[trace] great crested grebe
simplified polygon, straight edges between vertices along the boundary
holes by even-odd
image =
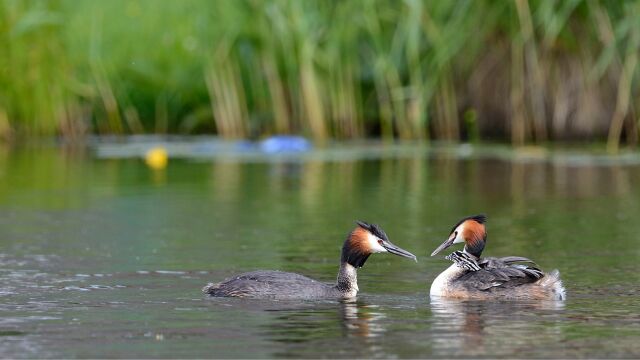
[[[465,242],[463,251],[456,251],[445,258],[455,262],[437,277],[433,282],[430,289],[430,295],[449,298],[468,299],[525,299],[548,300],[565,300],[565,291],[559,276],[559,272],[555,270],[548,274],[543,273],[532,260],[523,257],[511,256],[500,258],[489,257],[481,258],[481,254],[486,244],[487,236],[485,225],[486,215],[477,215],[464,218],[457,223],[452,229],[449,238],[430,255],[433,256],[452,245]]]
[[[371,254],[386,252],[416,260],[415,255],[391,243],[384,232],[378,225],[357,221],[357,226],[348,236],[342,247],[341,263],[335,284],[326,284],[298,274],[286,272],[261,270],[245,273],[216,284],[211,283],[203,288],[203,292],[215,297],[232,297],[255,298],[284,299],[342,299],[355,297],[358,291],[356,269],[362,267]]]

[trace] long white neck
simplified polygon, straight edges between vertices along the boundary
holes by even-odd
[[[357,271],[355,267],[346,262],[342,262],[339,270],[337,278],[336,287],[340,292],[347,294],[350,296],[355,296],[359,290],[357,283]]]
[[[466,270],[460,267],[455,264],[453,264],[437,276],[434,280],[431,286],[430,291],[430,296],[447,296],[450,288],[450,283],[464,273]]]

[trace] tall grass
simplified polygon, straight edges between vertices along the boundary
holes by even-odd
[[[320,1],[188,0],[178,1],[0,0],[0,137],[59,134],[74,138],[87,133],[110,134],[143,133],[215,133],[227,138],[245,138],[280,133],[304,134],[318,140],[372,136],[388,139],[426,140],[499,139],[518,145],[559,140],[606,140],[611,151],[617,151],[621,142],[635,146],[638,137],[640,22],[640,0],[615,2],[594,0],[540,1],[458,1],[382,0]]]

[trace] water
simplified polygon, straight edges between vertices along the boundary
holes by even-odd
[[[383,358],[394,357],[640,357],[639,272],[640,168],[634,154],[616,158],[531,152],[519,153],[463,147],[450,149],[424,148],[405,149],[388,156],[346,156],[368,152],[345,149],[345,156],[309,156],[278,161],[226,157],[171,160],[166,170],[150,170],[140,158],[99,159],[91,149],[41,147],[0,151],[0,355],[11,358],[108,357],[243,357]],[[566,302],[493,302],[429,301],[429,284],[448,262],[426,256],[447,237],[450,227],[462,216],[481,212],[489,214],[487,256],[519,255],[534,258],[544,270],[560,269],[569,296]],[[386,254],[373,255],[359,272],[360,295],[354,302],[310,301],[284,302],[205,298],[199,291],[204,284],[241,272],[260,268],[294,271],[329,282],[334,281],[341,244],[357,218],[381,224],[393,242],[419,256],[419,263]]]

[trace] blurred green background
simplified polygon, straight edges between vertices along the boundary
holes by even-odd
[[[518,145],[554,141],[607,142],[609,150],[637,143],[640,102],[638,59],[640,48],[640,1],[569,0],[565,1],[416,1],[362,0],[340,1],[220,1],[192,0],[174,1],[0,0],[0,136],[6,139],[59,135],[72,140],[90,134],[137,134],[142,133],[217,134],[227,138],[255,138],[276,134],[301,134],[317,140],[380,137],[385,139],[498,140]]]

